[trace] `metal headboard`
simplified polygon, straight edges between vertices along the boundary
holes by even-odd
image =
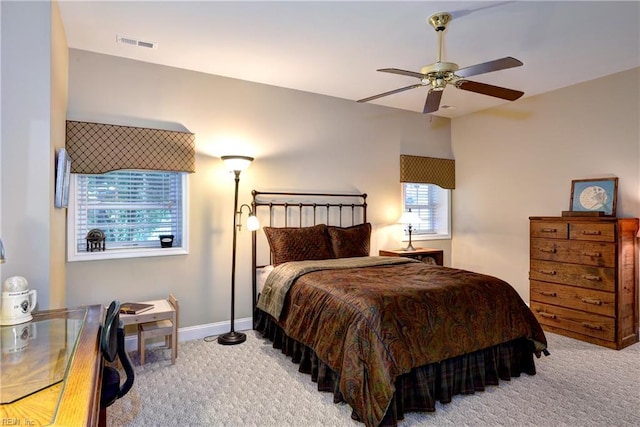
[[[343,227],[367,223],[367,193],[314,193],[292,192],[264,192],[252,190],[252,210],[259,219],[261,226],[282,227],[302,227],[325,223],[324,224]],[[258,231],[252,231],[252,280],[253,312],[257,302],[257,270],[265,266],[258,263]],[[269,260],[273,257],[269,251]]]

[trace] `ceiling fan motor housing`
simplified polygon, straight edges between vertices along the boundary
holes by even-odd
[[[420,72],[424,75],[428,75],[432,73],[455,73],[459,68],[457,64],[450,62],[438,62],[422,67]]]

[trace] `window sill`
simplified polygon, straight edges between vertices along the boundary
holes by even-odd
[[[412,235],[412,242],[418,241],[441,240],[450,240],[452,235],[448,234],[430,234],[428,235]],[[408,236],[403,236],[405,237],[401,240],[404,242],[408,242],[409,240]]]
[[[97,252],[86,252],[70,254],[68,257],[68,262],[89,261],[116,259],[137,258],[163,256],[184,255],[188,255],[188,249],[181,247],[173,247],[171,248],[156,248],[134,249],[115,249]]]

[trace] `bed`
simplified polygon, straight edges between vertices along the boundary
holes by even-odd
[[[457,394],[470,394],[523,374],[535,375],[534,358],[547,353],[545,335],[533,314],[511,286],[498,278],[463,270],[427,264],[407,258],[370,256],[371,225],[367,220],[367,195],[261,192],[253,190],[252,208],[264,226],[252,236],[252,256],[254,308],[254,328],[300,366],[298,370],[310,374],[320,391],[332,392],[335,402],[346,402],[352,407],[352,418],[370,427],[397,425],[407,411],[435,411],[435,402],[447,403]]]

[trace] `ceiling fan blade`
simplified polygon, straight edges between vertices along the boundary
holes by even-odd
[[[454,84],[458,88],[464,90],[499,98],[511,101],[515,101],[525,94],[524,92],[477,82],[465,80],[461,80]]]
[[[516,67],[524,65],[520,60],[510,57],[503,58],[483,63],[463,68],[455,72],[456,75],[463,78],[480,74]]]
[[[427,97],[423,111],[423,114],[430,113],[437,111],[439,108],[443,91],[444,90],[437,90],[431,89]]]
[[[410,71],[394,68],[387,68],[383,69],[379,69],[376,71],[383,72],[384,72],[396,74],[413,77],[420,79],[424,78],[424,75],[420,73],[416,72]]]
[[[368,97],[363,99],[357,100],[358,103],[362,103],[366,102],[386,96],[402,92],[407,90],[414,89],[419,87],[426,86],[425,85],[421,83],[417,83],[419,84],[416,84],[401,88],[390,91],[376,95]]]

